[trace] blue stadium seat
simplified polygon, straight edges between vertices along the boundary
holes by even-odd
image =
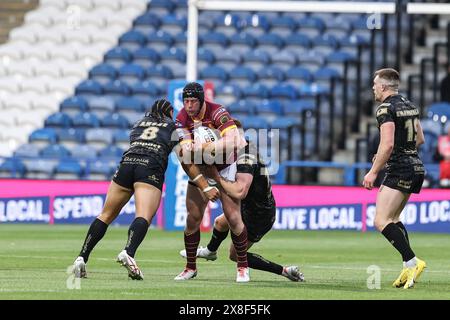
[[[320,34],[322,34],[326,27],[324,21],[320,18],[310,16],[312,17],[306,17],[299,19],[298,24],[298,31],[299,31],[306,34],[311,37],[314,37]]]
[[[258,116],[262,116],[265,119],[270,123],[280,116],[282,115],[282,103],[278,100],[270,100],[266,99],[261,102],[262,103],[257,105],[256,112]]]
[[[138,31],[148,31],[148,29],[139,29],[140,26],[150,26],[155,30],[159,28],[161,24],[161,21],[157,14],[156,14],[152,12],[147,12],[137,17],[133,22],[134,29]]]
[[[80,96],[75,96],[67,98],[60,104],[60,111],[69,115],[73,115],[80,112],[84,112],[88,110],[88,103],[86,99]]]
[[[254,98],[265,99],[269,98],[270,92],[270,91],[267,86],[263,85],[259,83],[254,83],[249,85],[242,88],[242,92],[244,97],[247,98]]]
[[[303,66],[314,67],[319,67],[323,65],[325,61],[324,53],[321,52],[323,51],[311,49],[304,52],[297,54],[297,58],[299,65]]]
[[[284,49],[271,57],[272,65],[279,68],[283,69],[285,71],[291,69],[292,67],[297,65],[297,58],[295,54],[289,50],[284,50]]]
[[[215,53],[222,50],[228,46],[228,38],[224,34],[216,32],[207,32],[207,33],[199,35],[199,43],[203,46],[207,48]]]
[[[54,169],[56,165],[55,160],[43,159],[34,159],[33,161],[25,162],[24,163],[26,167],[26,172],[25,177],[29,179],[51,179],[53,175]]]
[[[148,6],[147,10],[152,13],[160,15],[166,15],[170,13],[174,10],[176,6],[172,1],[162,0],[152,0],[148,2]]]
[[[260,83],[268,86],[271,87],[277,84],[285,79],[285,76],[283,70],[279,68],[272,66],[262,67],[258,72],[258,78]]]
[[[61,158],[68,157],[70,156],[70,152],[67,148],[62,145],[58,144],[53,144],[55,145],[50,145],[44,148],[40,151],[40,155],[43,157],[48,158]]]
[[[182,31],[174,35],[173,36],[174,43],[173,46],[176,47],[185,47],[187,42],[187,31]]]
[[[120,46],[129,50],[133,51],[137,49],[146,45],[147,41],[147,39],[145,35],[139,31],[131,30],[122,35],[119,39],[119,44]]]
[[[57,112],[53,114],[47,117],[47,118],[44,122],[44,126],[50,128],[69,128],[72,124],[71,118],[68,114],[61,112]]]
[[[344,36],[348,35],[349,33],[352,29],[350,20],[345,18],[341,16],[337,16],[333,18],[335,19],[325,19],[324,21],[326,28],[326,33],[334,36],[338,38],[342,38]]]
[[[329,80],[333,78],[338,79],[342,78],[341,77],[340,73],[335,69],[334,68],[326,67],[320,67],[314,74],[314,79],[315,81],[320,80]]]
[[[72,123],[75,128],[95,128],[100,126],[100,122],[98,118],[95,114],[88,112],[84,112],[76,115],[72,118]]]
[[[268,33],[262,35],[257,38],[257,44],[259,49],[265,50],[272,54],[278,51],[284,46],[284,42],[282,37],[275,34]]]
[[[231,82],[237,84],[242,87],[242,86],[246,86],[251,84],[255,82],[257,78],[257,76],[254,70],[250,68],[243,66],[238,66],[234,68],[228,73]]]
[[[115,130],[108,128],[93,128],[95,129],[90,129],[86,130],[86,134],[85,136],[86,142],[97,150],[103,149],[104,147],[109,146],[113,144],[113,131]]]
[[[309,49],[312,45],[312,42],[309,36],[301,33],[294,33],[287,35],[285,39],[285,45],[284,49],[287,50],[299,50],[299,46],[301,48]]]
[[[442,126],[436,123],[436,122],[429,118],[424,118],[420,120],[421,124],[421,126],[424,132],[427,131],[431,132],[438,136],[441,135],[442,131]],[[444,130],[444,132],[448,132],[446,131]]]
[[[8,158],[3,160],[0,159],[0,177],[3,178],[23,178],[27,169],[20,159],[14,158]]]
[[[120,158],[123,154],[124,150],[119,147],[112,145],[113,146],[108,146],[103,149],[99,151],[99,157],[106,158]]]
[[[209,67],[207,67],[200,71],[199,76],[201,79],[210,80],[214,80],[217,85],[221,85],[222,83],[227,81],[228,77],[227,71],[223,68],[219,66],[215,65]]]
[[[165,50],[161,53],[161,63],[170,66],[175,79],[176,78],[185,78],[186,73],[186,52],[182,49],[173,47]]]
[[[325,87],[317,84],[318,83],[312,83],[308,84],[305,84],[300,86],[299,91],[300,96],[303,97],[314,97],[318,95],[323,95],[328,94],[328,88]]]
[[[187,19],[185,15],[181,16],[179,15],[172,14],[168,15],[165,15],[162,19],[162,29],[172,35],[174,35],[184,31],[187,29]]]
[[[142,101],[133,97],[126,97],[120,99],[116,101],[116,110],[120,113],[130,111],[136,112],[140,113],[144,111],[144,106]],[[134,95],[134,89],[132,86],[132,92]]]
[[[328,54],[335,51],[337,48],[339,44],[338,40],[333,36],[328,34],[323,34],[317,36],[312,39],[312,45],[314,49],[322,51],[324,54]]]
[[[239,119],[242,117],[246,117],[250,115],[254,115],[255,113],[256,108],[256,104],[251,102],[248,100],[240,100],[227,106],[227,109],[230,113],[233,118],[235,118]]]
[[[102,160],[98,160],[96,161],[91,161],[87,163],[85,170],[85,178],[89,179],[90,180],[109,180],[113,174],[113,168],[112,168],[106,163]]]
[[[227,13],[217,17],[214,19],[215,27],[215,31],[223,34],[227,36],[229,36],[235,33],[239,30],[239,26],[240,19],[238,15],[234,13]]]
[[[159,97],[160,93],[158,86],[154,83],[150,81],[146,81],[138,83],[131,87],[131,91],[132,97],[141,101],[146,101]]]
[[[146,68],[159,62],[160,60],[160,56],[158,52],[152,48],[144,47],[145,48],[140,48],[133,52],[133,63],[137,64],[145,68]]]
[[[341,79],[341,76],[339,72],[339,71],[333,68],[329,67],[322,67],[318,69],[317,69],[314,74],[314,81],[319,84],[331,88],[331,83],[334,79],[334,90],[335,96],[340,97],[341,95],[341,88],[339,82],[337,81]]]
[[[295,19],[291,17],[280,16],[269,20],[271,21],[270,22],[271,26],[270,32],[276,34],[280,35],[278,36],[286,37],[291,34],[294,33],[297,27],[297,24]]]
[[[198,69],[200,70],[207,66],[211,65],[216,61],[214,53],[212,51],[202,47],[198,49]]]
[[[77,129],[73,128],[68,128],[70,129],[61,129],[57,131],[58,141],[61,144],[69,148],[71,148],[79,144],[83,144],[85,141],[85,130],[81,128]]]
[[[41,147],[46,146],[44,145],[55,144],[57,141],[57,136],[56,132],[54,128],[43,128],[41,129],[37,129],[32,132],[29,137],[29,143],[31,144],[35,144]]]
[[[169,80],[173,78],[173,74],[171,70],[171,69],[164,65],[156,65],[154,66],[150,66],[150,67],[146,69],[146,80],[150,81],[154,83],[159,86],[160,85],[166,85]]]
[[[102,90],[102,86],[99,82],[92,80],[86,80],[82,82],[75,88],[75,94],[78,95],[85,97],[90,97],[98,95],[100,95],[104,92]]]
[[[216,26],[216,23],[214,19],[203,19],[203,18],[198,20],[198,26],[200,30],[214,30]],[[206,13],[207,14],[216,13],[218,12],[211,12],[213,11],[208,12],[206,11],[202,11],[201,13],[200,11],[200,16],[202,16]]]
[[[113,128],[119,128],[126,129],[130,127],[130,124],[127,118],[117,113],[112,113],[114,114],[109,114],[104,117],[101,121],[101,123],[102,127]]]
[[[119,71],[119,75],[120,81],[121,81],[129,85],[131,85],[135,83],[143,80],[145,76],[145,71],[143,67],[141,65],[133,63],[129,63],[131,64],[126,64],[119,68],[118,73]]]
[[[271,26],[266,16],[258,13],[253,13],[255,14],[248,15],[240,20],[238,24],[238,28],[239,28],[241,32],[247,32],[250,34],[257,36],[261,35],[268,32]]]
[[[61,161],[57,164],[54,170],[53,178],[55,179],[59,179],[70,180],[80,179],[83,173],[83,169],[79,162],[75,160],[71,159],[72,160],[67,160]]]
[[[297,118],[287,116],[283,116],[281,117],[277,117],[271,124],[271,128],[276,129],[284,130],[295,125],[299,125],[300,124],[300,120]]]
[[[288,103],[283,104],[283,114],[287,116],[291,116],[296,119],[300,119],[300,114],[305,110],[315,110],[316,108],[316,103],[314,99],[312,98],[308,98],[304,99],[294,100]]]
[[[40,149],[37,145],[29,144],[23,144],[13,152],[14,157],[21,157],[38,158],[40,153]]]
[[[226,85],[218,86],[216,90],[215,91],[215,100],[225,105],[227,105],[234,102],[242,97],[242,93],[240,88],[238,85],[232,84],[228,84]]]
[[[112,98],[116,100],[131,93],[131,91],[128,85],[124,82],[119,80],[115,80],[107,83],[103,86],[103,91],[105,95]]]
[[[431,131],[425,130],[422,132],[424,133],[425,143],[419,147],[419,153],[420,157],[424,164],[425,163],[436,163],[436,160],[434,158],[437,149],[438,143],[438,135]]]
[[[228,49],[218,51],[214,54],[216,63],[215,66],[218,66],[224,69],[228,72],[229,71],[238,65],[240,65],[242,60],[241,53],[230,48],[226,48]]]
[[[271,90],[270,94],[272,98],[278,99],[282,101],[289,100],[293,100],[297,98],[297,93],[296,88],[292,85],[290,84],[281,83],[274,85]]]
[[[302,84],[308,83],[313,80],[313,76],[311,72],[306,68],[300,66],[296,66],[287,70],[285,74],[286,76],[286,80],[287,82],[292,84],[298,86]]]
[[[339,50],[340,51],[333,52],[326,56],[326,62],[327,66],[334,68],[341,74],[343,75],[344,73],[344,62],[355,61],[356,57],[352,54],[348,52]]]
[[[113,134],[113,138],[114,144],[123,149],[124,150],[128,149],[130,141],[129,140],[129,134],[130,134],[129,130],[115,130]]]
[[[246,129],[256,129],[254,130],[263,129],[267,129],[270,127],[268,122],[267,121],[267,120],[262,117],[257,116],[253,116],[251,117],[247,117],[243,118],[241,122],[245,130]]]
[[[131,62],[132,58],[132,54],[131,54],[130,50],[127,49],[122,47],[116,47],[112,49],[111,49],[106,53],[104,58],[104,62],[113,66],[117,68],[124,64]]]
[[[80,145],[76,145],[70,150],[72,158],[83,159],[96,159],[97,157],[97,150],[91,146],[86,144],[78,144]]]
[[[116,79],[117,75],[117,72],[114,66],[110,64],[106,63],[101,63],[96,66],[89,71],[89,78],[92,80],[98,81],[99,83],[103,84]]]
[[[259,69],[262,67],[269,65],[271,61],[271,57],[269,53],[266,51],[257,49],[255,50],[251,50],[243,54],[243,60],[245,64],[245,66],[249,67],[253,69]]]
[[[148,34],[146,39],[147,43],[147,47],[149,47],[158,51],[161,51],[167,49],[171,47],[174,41],[172,36],[168,33],[161,30],[158,30],[158,31]],[[163,56],[160,57],[163,58]]]
[[[252,34],[243,32],[239,32],[230,36],[229,41],[230,41],[229,45],[232,50],[239,53],[243,54],[243,53],[253,49],[257,44],[257,42],[255,38]]]
[[[115,103],[113,99],[111,97],[107,96],[100,96],[102,97],[91,98],[89,101],[89,112],[95,113],[98,116],[102,116],[108,113],[114,112],[115,108]]]

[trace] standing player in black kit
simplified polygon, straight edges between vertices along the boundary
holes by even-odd
[[[386,166],[386,175],[378,192],[376,203],[376,213],[374,222],[375,226],[399,252],[403,259],[403,270],[393,284],[394,287],[412,288],[426,266],[425,262],[416,257],[410,246],[408,234],[404,225],[400,220],[400,215],[411,194],[420,192],[424,178],[424,167],[417,151],[417,147],[425,142],[419,119],[419,110],[409,101],[398,93],[399,75],[396,70],[388,68],[379,70],[375,74],[373,89],[376,101],[383,102],[377,107],[376,116],[380,132],[380,141],[377,152],[374,157],[372,167],[364,178],[363,185],[366,189],[371,190],[379,172]]]
[[[108,189],[105,204],[101,213],[92,223],[89,229],[80,253],[73,265],[73,271],[76,277],[83,278],[87,276],[86,267],[90,253],[98,242],[103,238],[108,226],[118,215],[134,193],[135,198],[136,217],[130,226],[128,232],[128,238],[125,248],[118,254],[117,261],[123,265],[128,271],[128,276],[135,280],[143,280],[143,275],[134,258],[137,249],[145,237],[153,217],[159,207],[165,172],[167,168],[169,154],[178,143],[178,138],[173,118],[173,108],[169,101],[163,99],[155,101],[149,112],[133,126],[130,136],[130,147],[123,155],[119,166]],[[216,200],[219,196],[216,188],[204,194],[211,200]],[[194,177],[200,172],[194,172]]]

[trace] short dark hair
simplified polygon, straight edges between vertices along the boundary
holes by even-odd
[[[398,71],[392,68],[382,68],[384,69],[380,69],[375,72],[375,77],[377,76],[381,79],[385,80],[389,82],[389,86],[393,87],[397,89],[398,89],[400,78]]]

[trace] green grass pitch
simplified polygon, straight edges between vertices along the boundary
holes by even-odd
[[[374,233],[317,231],[272,231],[250,250],[283,265],[298,264],[305,275],[306,283],[292,282],[283,277],[256,270],[250,270],[251,282],[243,284],[235,283],[236,272],[234,263],[228,260],[227,255],[230,239],[226,239],[219,253],[219,258],[215,262],[198,260],[198,278],[184,282],[176,282],[172,279],[184,268],[184,261],[177,252],[184,247],[182,232],[167,232],[151,229],[135,256],[145,276],[144,282],[129,280],[125,269],[115,262],[115,258],[125,244],[127,231],[125,227],[110,227],[106,235],[93,252],[88,265],[88,279],[81,280],[80,289],[67,289],[67,283],[73,283],[66,271],[78,253],[88,227],[87,225],[65,226],[35,225],[4,225],[0,226],[0,299],[110,299],[219,300],[231,299],[272,300],[340,299],[450,299],[450,238],[448,234],[411,233],[410,237],[416,254],[427,262],[428,266],[415,288],[408,290],[391,288],[391,284],[401,270],[400,256],[380,234]],[[368,289],[367,280],[371,275],[366,271],[371,264],[380,267],[380,289]],[[210,234],[202,233],[201,245],[206,245]]]

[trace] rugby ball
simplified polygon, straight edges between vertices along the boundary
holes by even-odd
[[[218,140],[219,139],[215,129],[212,129],[208,127],[202,126],[195,128],[193,132],[194,136],[194,141],[202,144],[205,143],[214,142]]]

